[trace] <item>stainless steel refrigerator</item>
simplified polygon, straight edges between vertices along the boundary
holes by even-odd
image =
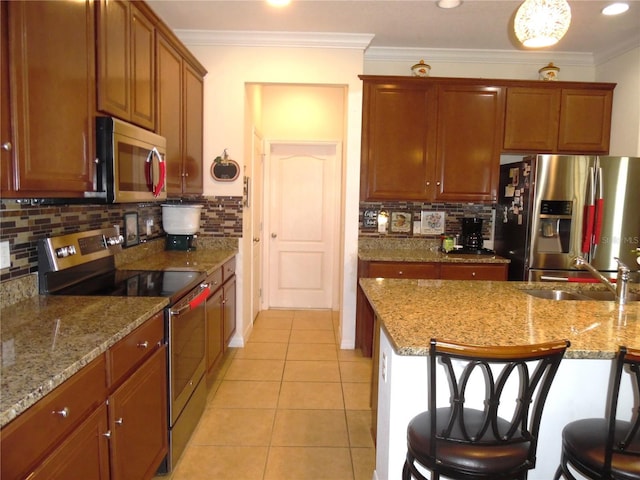
[[[616,256],[633,270],[638,270],[637,250],[640,246],[640,158],[550,155],[524,157],[520,162],[501,165],[499,198],[496,208],[494,248],[497,254],[511,260],[509,268],[509,280],[538,280],[549,277],[576,282],[590,274],[572,267],[572,259],[578,255],[585,257],[594,267],[610,278],[615,278],[617,267]]]

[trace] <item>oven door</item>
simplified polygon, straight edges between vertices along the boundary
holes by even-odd
[[[203,376],[205,369],[205,301],[210,292],[208,285],[204,284],[168,310],[169,375],[169,385],[170,425],[174,425]]]

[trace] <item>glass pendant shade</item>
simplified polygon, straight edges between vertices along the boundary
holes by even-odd
[[[525,47],[534,48],[539,48],[553,45],[559,41],[567,32],[571,21],[571,10],[569,5],[566,0],[525,0],[519,8],[514,19],[514,30],[516,35],[519,40]]]

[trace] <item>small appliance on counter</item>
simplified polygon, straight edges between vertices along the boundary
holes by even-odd
[[[494,251],[483,247],[484,241],[482,233],[483,219],[477,217],[461,218],[462,228],[461,247],[456,249],[453,253],[464,254],[482,254],[491,255],[495,253]]]
[[[163,228],[166,233],[166,239],[165,250],[169,250],[188,251],[196,249],[196,239],[200,226],[201,210],[204,205],[192,204],[162,204],[162,212]]]

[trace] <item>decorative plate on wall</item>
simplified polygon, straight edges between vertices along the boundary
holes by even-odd
[[[237,179],[239,175],[239,164],[234,160],[228,159],[218,162],[214,162],[211,166],[211,175],[213,178],[215,180],[223,182],[229,182],[233,181]]]

